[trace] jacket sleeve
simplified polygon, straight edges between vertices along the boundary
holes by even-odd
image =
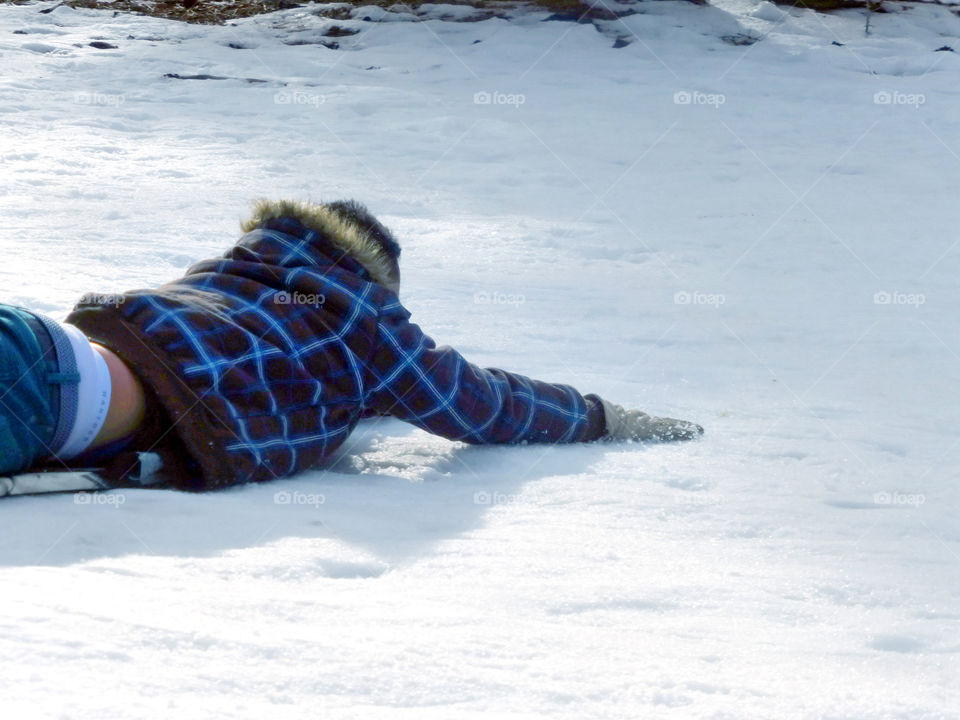
[[[484,369],[467,362],[458,352],[447,346],[438,347],[417,325],[409,322],[410,313],[397,301],[384,308],[378,319],[376,345],[367,366],[367,382],[365,396],[365,414],[392,415],[445,438],[478,444],[535,442],[568,443],[595,440],[603,434],[604,420],[600,398],[595,395],[583,396],[571,386],[547,383],[497,369]]]

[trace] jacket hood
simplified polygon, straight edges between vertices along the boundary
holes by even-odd
[[[258,199],[254,204],[252,216],[241,223],[242,232],[250,232],[272,219],[287,217],[295,218],[304,226],[321,234],[337,247],[347,253],[363,266],[374,281],[399,294],[400,275],[398,261],[400,253],[400,247],[392,233],[369,213],[365,206],[353,199],[324,204],[303,201]]]

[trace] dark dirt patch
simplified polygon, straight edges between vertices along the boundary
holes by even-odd
[[[202,24],[222,24],[236,19],[304,6],[309,3],[290,0],[118,0],[109,3],[102,0],[64,0],[58,4],[78,8],[95,8],[146,15]],[[557,18],[587,22],[593,19],[617,16],[598,2],[596,8],[579,0],[433,0],[449,4],[475,7],[479,10],[497,11],[525,6],[536,6],[553,11]],[[335,19],[350,19],[352,8],[372,5],[408,12],[426,4],[426,0],[410,0],[404,3],[393,0],[349,0],[316,10],[319,14]],[[29,4],[37,0],[0,0],[0,4]],[[49,6],[40,12],[50,12],[55,6]],[[707,0],[689,0],[703,4]]]

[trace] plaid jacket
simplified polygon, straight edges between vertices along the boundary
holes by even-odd
[[[243,482],[268,480],[325,464],[363,417],[391,415],[436,434],[470,443],[572,442],[594,440],[603,433],[603,411],[597,395],[583,396],[571,387],[536,381],[521,375],[473,366],[450,347],[439,347],[414,323],[394,292],[373,281],[364,266],[322,234],[291,217],[270,219],[248,233],[221,257],[196,263],[183,277],[155,289],[131,291],[120,296],[86,296],[67,319],[93,339],[111,348],[135,371],[158,402],[166,427],[151,443],[168,465],[182,468],[172,482],[183,489],[210,489]],[[115,480],[131,464],[123,456],[111,465]]]

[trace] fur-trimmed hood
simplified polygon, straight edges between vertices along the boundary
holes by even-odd
[[[337,247],[347,253],[363,266],[374,281],[385,286],[394,292],[399,293],[400,276],[398,263],[400,247],[392,233],[371,215],[362,204],[353,199],[322,204],[303,201],[258,199],[254,204],[252,216],[241,223],[242,232],[249,232],[261,226],[268,220],[284,217],[292,217],[308,228],[321,234]]]

